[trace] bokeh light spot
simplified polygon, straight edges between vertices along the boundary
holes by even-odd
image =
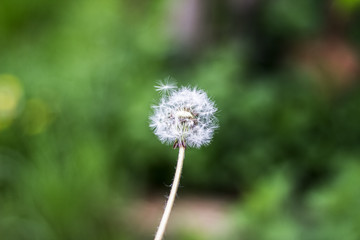
[[[47,127],[51,121],[51,117],[50,110],[49,106],[42,100],[40,99],[31,99],[27,101],[23,116],[23,122],[24,130],[26,134],[33,135],[41,133],[46,130]]]
[[[4,129],[11,125],[12,122],[18,113],[19,108],[19,104],[21,101],[23,94],[23,88],[19,80],[15,76],[8,74],[0,75],[0,130]]]

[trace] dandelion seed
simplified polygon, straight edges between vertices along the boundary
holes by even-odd
[[[177,88],[176,83],[172,82],[171,77],[168,77],[168,78],[162,81],[159,81],[157,86],[155,86],[156,91],[160,92],[162,94],[167,94],[173,90]]]

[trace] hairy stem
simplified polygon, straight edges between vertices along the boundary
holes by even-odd
[[[185,149],[182,145],[179,148],[178,160],[175,175],[172,186],[171,190],[165,209],[159,226],[154,240],[162,240],[168,221],[172,208],[176,195],[181,175],[182,168],[185,154]]]

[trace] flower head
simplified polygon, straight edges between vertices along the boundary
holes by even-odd
[[[154,112],[150,119],[150,127],[153,128],[154,132],[163,143],[173,144],[174,148],[187,146],[199,148],[200,146],[209,144],[212,138],[214,131],[218,126],[215,114],[217,110],[214,103],[208,97],[204,91],[196,88],[184,87],[177,89],[171,89],[168,95],[163,96],[160,100],[159,105],[153,106]]]

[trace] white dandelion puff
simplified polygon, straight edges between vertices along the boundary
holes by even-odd
[[[174,85],[167,83],[160,83],[156,88],[157,91],[166,92],[162,97],[158,105],[153,106],[154,113],[150,118],[150,126],[163,144],[164,143],[173,144],[173,148],[179,148],[178,160],[175,174],[171,190],[159,227],[155,236],[155,240],[162,240],[175,198],[179,183],[185,154],[185,148],[188,146],[197,148],[209,144],[215,131],[218,127],[216,115],[217,109],[213,101],[210,100],[206,93],[202,90],[195,88],[186,87],[178,88]]]
[[[187,146],[199,148],[203,145],[209,144],[212,138],[214,131],[218,126],[215,114],[217,110],[213,101],[212,102],[204,91],[196,88],[183,87],[176,90],[170,90],[169,95],[161,97],[159,105],[153,106],[154,113],[150,118],[150,127],[153,128],[154,132],[163,143],[174,144],[174,148],[181,146]]]

